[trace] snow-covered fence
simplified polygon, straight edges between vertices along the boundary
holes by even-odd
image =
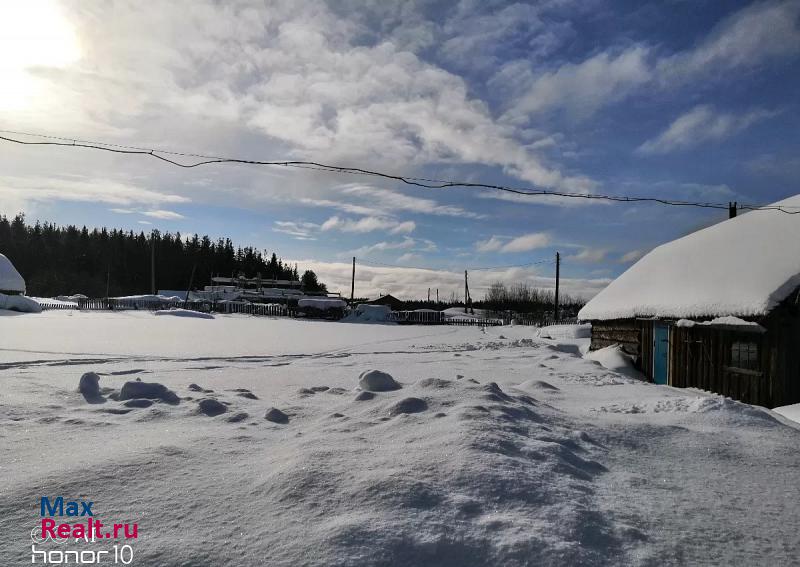
[[[441,325],[474,326],[496,326],[503,325],[502,319],[488,319],[464,317],[452,317],[441,311],[429,310],[416,310],[414,311],[402,311],[394,312],[390,314],[389,320],[402,324]]]
[[[542,327],[560,324],[577,324],[578,322],[577,317],[562,317],[557,320],[551,316],[549,317],[536,317],[514,316],[504,318],[504,324],[509,324],[513,321],[514,325],[525,326],[533,326]]]
[[[42,310],[54,310],[75,309],[93,311],[124,310],[137,310],[156,311],[183,308],[203,312],[228,313],[237,313],[260,316],[293,316],[294,312],[285,305],[279,304],[254,304],[243,302],[213,302],[170,300],[162,300],[147,298],[99,298],[97,299],[81,299],[76,302],[44,301],[39,300]]]

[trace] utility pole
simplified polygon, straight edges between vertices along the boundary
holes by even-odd
[[[436,299],[437,305],[439,302],[439,291],[437,287],[436,289]]]
[[[110,279],[110,266],[111,268],[110,261],[108,265],[107,276],[107,281],[105,297],[107,298],[109,297]]]
[[[737,215],[738,202],[729,202],[729,218],[735,218]]]
[[[188,298],[189,294],[192,290],[194,277],[197,264],[195,263],[193,266],[190,277],[189,286],[187,290],[184,302],[184,308],[186,308],[188,304]]]
[[[469,271],[465,270],[465,283],[464,310],[465,314],[468,313],[469,296],[468,281],[468,272]]]
[[[353,304],[354,300],[354,292],[355,272],[355,268],[356,258],[354,257],[353,256],[352,267],[351,291],[351,297],[350,301],[351,305]]]
[[[429,286],[428,291],[427,300],[429,304],[430,300],[431,289]]]
[[[154,236],[155,232],[153,231],[151,234],[151,294],[155,295],[156,292],[155,287],[155,240]]]
[[[560,274],[560,256],[559,252],[556,252],[556,274],[555,293],[554,322],[556,323],[560,320],[559,313],[559,296]]]

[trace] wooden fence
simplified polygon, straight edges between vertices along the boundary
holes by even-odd
[[[398,311],[391,313],[390,320],[403,324],[440,325],[475,326],[496,326],[503,325],[502,319],[477,319],[465,317],[448,318],[443,311]]]
[[[184,308],[196,311],[212,313],[237,313],[257,316],[292,317],[297,316],[297,310],[278,304],[262,304],[231,302],[173,301],[164,301],[141,298],[101,298],[99,299],[81,299],[74,303],[55,303],[41,302],[42,310],[53,310],[74,309],[96,311],[139,310],[151,311]],[[443,311],[395,311],[390,314],[390,320],[402,324],[426,325],[481,326],[494,326],[509,325],[513,320],[515,325],[532,326],[543,326],[555,324],[573,324],[578,322],[575,318],[566,318],[556,321],[551,318],[517,317],[503,317],[480,319],[465,317],[447,317]]]
[[[219,302],[215,303],[188,301],[163,301],[144,299],[136,299],[104,298],[102,299],[83,299],[74,304],[41,302],[40,304],[43,310],[51,310],[74,309],[94,311],[102,311],[137,310],[152,311],[182,308],[201,312],[224,313],[237,313],[261,316],[290,316],[295,313],[284,305],[274,304],[257,304],[230,302]]]

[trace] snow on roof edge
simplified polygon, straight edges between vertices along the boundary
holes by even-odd
[[[792,215],[782,215],[773,211],[752,211],[657,246],[602,290],[579,311],[578,318],[585,321],[650,317],[679,319],[733,316],[744,317],[761,317],[769,313],[800,287],[800,222]],[[774,204],[800,206],[800,194]]]

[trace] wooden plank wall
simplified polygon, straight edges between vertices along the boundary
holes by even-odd
[[[766,335],[749,332],[742,332],[695,326],[690,328],[686,327],[671,327],[670,368],[670,384],[677,387],[692,387],[713,392],[748,403],[770,407],[777,405],[774,391],[778,378],[770,371],[772,352],[770,341]],[[759,371],[750,371],[731,368],[731,345],[737,341],[752,341],[758,345],[759,359]]]

